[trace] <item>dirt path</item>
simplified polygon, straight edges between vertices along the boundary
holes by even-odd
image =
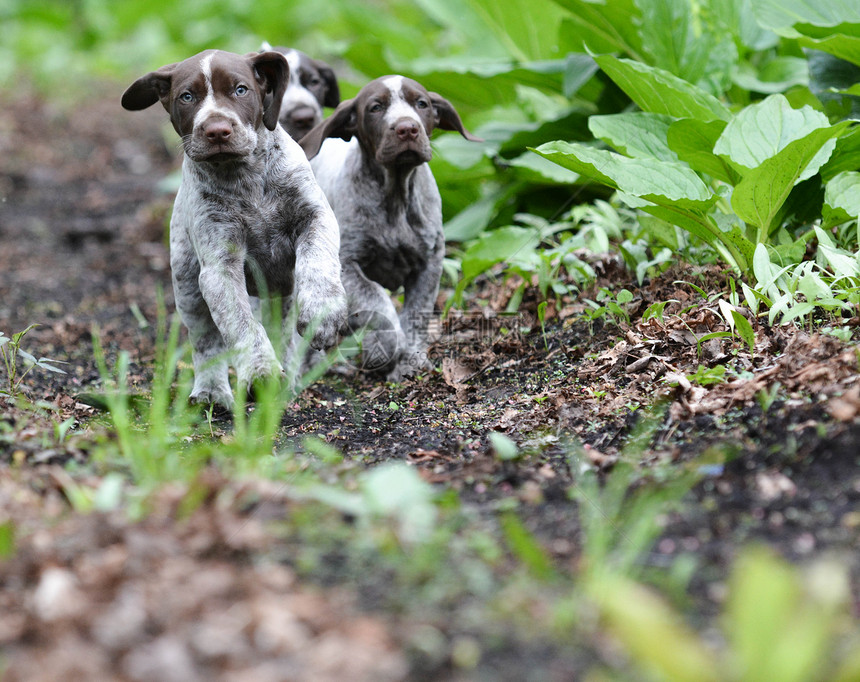
[[[639,288],[613,259],[603,259],[592,299],[601,285],[634,290],[630,324],[581,320],[582,299],[551,303],[543,333],[537,321],[535,292],[530,289],[516,318],[501,316],[512,289],[501,280],[479,284],[466,311],[446,322],[432,351],[439,371],[393,386],[361,374],[332,374],[303,394],[283,419],[282,441],[296,443],[313,433],[341,451],[351,467],[405,459],[441,490],[454,490],[469,512],[492,521],[514,500],[522,521],[558,567],[576,566],[582,556],[582,532],[573,493],[583,465],[605,473],[620,461],[646,462],[657,477],[668,467],[707,467],[687,503],[664,517],[664,533],[644,559],[645,567],[664,568],[683,555],[696,560],[688,593],[703,620],[720,610],[728,567],[742,544],[760,540],[796,563],[828,553],[850,566],[856,616],[860,616],[860,467],[859,389],[856,351],[832,338],[755,324],[755,354],[733,339],[710,341],[699,358],[694,335],[725,329],[715,309],[681,278],[711,292],[722,290],[725,275],[713,269],[667,273]],[[5,404],[0,429],[0,518],[15,522],[20,551],[0,566],[0,637],[10,680],[96,679],[177,680],[207,679],[278,680],[292,669],[297,679],[354,679],[449,678],[474,639],[487,652],[473,668],[475,679],[525,679],[526,670],[544,671],[543,679],[566,679],[589,664],[588,647],[572,652],[550,638],[475,631],[466,604],[452,604],[422,621],[393,602],[384,575],[358,575],[354,564],[327,555],[310,578],[289,551],[296,539],[270,533],[248,498],[265,499],[274,520],[290,517],[291,502],[276,489],[238,486],[213,474],[202,484],[207,502],[181,523],[181,498],[163,491],[156,513],[139,522],[120,514],[70,514],[67,499],[71,460],[89,477],[87,438],[52,444],[39,421]],[[110,358],[122,349],[132,353],[132,379],[145,389],[151,375],[159,290],[172,310],[164,227],[171,199],[158,185],[178,163],[178,148],[163,135],[161,111],[130,115],[118,108],[118,92],[84,108],[60,110],[37,98],[18,98],[0,110],[0,326],[7,335],[39,322],[26,339],[29,352],[69,363],[67,376],[33,372],[26,385],[29,397],[56,405],[60,418],[90,419],[95,412],[74,397],[98,383],[90,331],[97,324]],[[735,372],[731,381],[707,385],[687,379],[699,367],[727,365]],[[523,453],[517,460],[504,460],[490,443],[490,432],[505,433]],[[442,654],[415,650],[429,624],[445,643]],[[641,319],[648,304],[672,299],[662,319]]]

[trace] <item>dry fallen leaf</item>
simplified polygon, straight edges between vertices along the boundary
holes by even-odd
[[[854,420],[860,413],[860,386],[855,386],[841,396],[832,398],[828,402],[826,406],[827,412],[836,420],[845,422]]]

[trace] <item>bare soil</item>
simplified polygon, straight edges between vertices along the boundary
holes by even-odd
[[[107,85],[103,96],[71,108],[33,95],[17,95],[0,109],[0,327],[8,336],[38,322],[22,346],[31,353],[67,363],[65,376],[34,370],[22,384],[29,400],[54,406],[50,419],[0,400],[0,523],[14,522],[17,551],[0,563],[0,667],[8,680],[227,680],[572,679],[605,654],[597,645],[569,649],[557,639],[509,627],[482,629],[470,619],[470,603],[453,603],[420,617],[403,607],[388,575],[363,573],[323,542],[314,571],[304,571],[294,544],[308,541],[276,531],[271,524],[290,515],[292,501],[272,484],[231,482],[209,469],[199,483],[201,505],[183,512],[183,488],[161,490],[142,519],[121,512],[81,514],[68,503],[69,480],[91,482],[101,474],[89,465],[93,442],[88,426],[98,412],[79,397],[101,387],[91,341],[95,328],[110,360],[122,349],[132,354],[131,379],[144,392],[152,376],[159,297],[173,310],[165,235],[172,195],[159,187],[179,165],[179,146],[160,109],[130,115],[119,107],[119,89]],[[395,459],[412,463],[438,489],[456,491],[460,504],[491,523],[513,498],[522,521],[561,571],[575,570],[582,558],[582,529],[571,494],[582,464],[608,473],[621,458],[654,470],[707,467],[682,507],[665,515],[663,533],[643,562],[660,570],[684,555],[697,565],[687,590],[689,620],[704,627],[722,607],[727,572],[740,547],[756,540],[798,564],[829,554],[850,566],[855,617],[860,616],[860,387],[856,347],[831,337],[751,319],[757,338],[753,354],[739,339],[713,339],[698,351],[696,337],[726,329],[715,301],[703,298],[688,281],[710,294],[726,290],[727,272],[681,266],[639,286],[615,258],[595,259],[600,281],[582,295],[549,302],[543,330],[537,318],[538,292],[530,287],[515,318],[502,314],[518,282],[499,276],[482,279],[469,296],[466,310],[448,317],[431,351],[437,370],[393,386],[358,372],[332,373],[306,391],[283,417],[281,443],[299,445],[305,435],[317,434],[360,468]],[[629,322],[606,318],[587,323],[581,315],[601,287],[633,291]],[[510,436],[525,455],[515,461],[500,460],[488,437],[493,430]],[[686,378],[699,368],[730,367],[729,380],[705,386]],[[415,645],[428,627],[443,639],[435,655]],[[72,438],[52,438],[53,425],[74,418]],[[669,300],[663,318],[642,319],[649,304]],[[646,439],[637,445],[634,436],[650,424]],[[216,436],[230,432],[230,423],[221,421]],[[468,658],[474,642],[481,655]]]

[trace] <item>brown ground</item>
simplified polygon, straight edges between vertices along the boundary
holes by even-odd
[[[525,637],[514,627],[482,632],[459,602],[419,615],[403,606],[387,575],[365,574],[320,540],[322,558],[309,573],[295,557],[308,538],[273,531],[267,522],[291,517],[294,501],[275,483],[231,483],[210,469],[197,484],[201,506],[184,512],[182,485],[162,490],[147,504],[152,513],[136,521],[123,512],[72,514],[68,500],[74,481],[91,483],[102,474],[88,466],[94,433],[85,428],[97,412],[77,399],[82,392],[100,389],[90,335],[95,324],[110,359],[121,349],[132,353],[132,380],[145,391],[153,366],[158,291],[173,310],[164,229],[172,197],[157,186],[178,163],[178,146],[160,109],[131,115],[118,106],[118,91],[77,108],[58,108],[35,96],[17,97],[0,109],[0,327],[7,335],[39,322],[22,346],[33,354],[67,362],[65,376],[35,370],[23,384],[30,399],[54,405],[57,415],[49,420],[0,401],[0,525],[13,521],[18,551],[0,563],[0,664],[8,680],[226,680],[569,679],[603,654],[586,644],[573,652],[551,637]],[[305,392],[283,420],[282,442],[299,443],[305,434],[317,434],[344,453],[347,463],[359,468],[392,459],[411,461],[440,490],[455,490],[463,506],[490,523],[510,498],[518,501],[521,518],[563,572],[581,561],[582,530],[569,493],[578,480],[575,463],[610,471],[619,458],[645,463],[655,471],[713,463],[682,507],[665,516],[663,536],[643,559],[646,568],[662,569],[680,555],[694,556],[697,568],[688,586],[691,620],[703,623],[720,610],[728,567],[742,544],[758,539],[797,564],[828,553],[851,568],[854,615],[860,617],[860,467],[860,387],[856,349],[826,336],[754,322],[755,353],[733,339],[710,341],[697,358],[695,336],[725,329],[716,303],[703,300],[683,279],[713,293],[724,290],[725,275],[714,268],[669,272],[639,288],[615,260],[598,260],[600,286],[632,289],[631,323],[583,322],[581,301],[565,300],[549,305],[545,334],[537,323],[535,290],[529,290],[516,320],[477,312],[503,310],[512,291],[511,283],[483,281],[472,295],[466,315],[452,317],[432,351],[439,371],[394,386],[360,375],[332,375]],[[504,432],[526,455],[515,462],[499,461],[487,440],[490,431]],[[705,387],[686,379],[699,365],[731,367],[733,380]],[[75,417],[73,435],[61,442],[51,437],[51,424]],[[648,304],[671,299],[662,320],[641,321]],[[443,642],[430,653],[415,644],[431,628]],[[642,424],[654,426],[638,447],[629,438]],[[469,648],[476,640],[484,655],[469,663]],[[219,435],[229,432],[230,422],[217,422]]]

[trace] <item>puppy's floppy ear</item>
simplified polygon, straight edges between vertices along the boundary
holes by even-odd
[[[340,102],[340,94],[336,76],[332,68],[324,62],[318,60],[314,60],[314,65],[324,82],[326,87],[324,99],[322,103],[324,107],[329,107],[334,108],[338,106]]]
[[[451,103],[435,92],[429,93],[435,116],[435,127],[445,130],[457,131],[468,140],[478,142],[483,142],[484,140],[473,135],[466,130],[457,112]]]
[[[330,138],[338,138],[348,141],[355,135],[357,128],[357,119],[355,103],[355,99],[342,102],[331,116],[316,126],[298,141],[309,160],[317,155],[325,139]]]
[[[171,64],[162,67],[141,77],[129,86],[122,96],[121,103],[125,109],[135,111],[145,109],[161,100],[167,109],[168,104],[166,100],[170,93],[173,73],[177,64]]]
[[[289,80],[289,67],[286,59],[283,54],[275,51],[266,51],[245,55],[252,67],[255,77],[261,88],[263,107],[263,124],[270,130],[274,130],[278,124],[281,103]]]

